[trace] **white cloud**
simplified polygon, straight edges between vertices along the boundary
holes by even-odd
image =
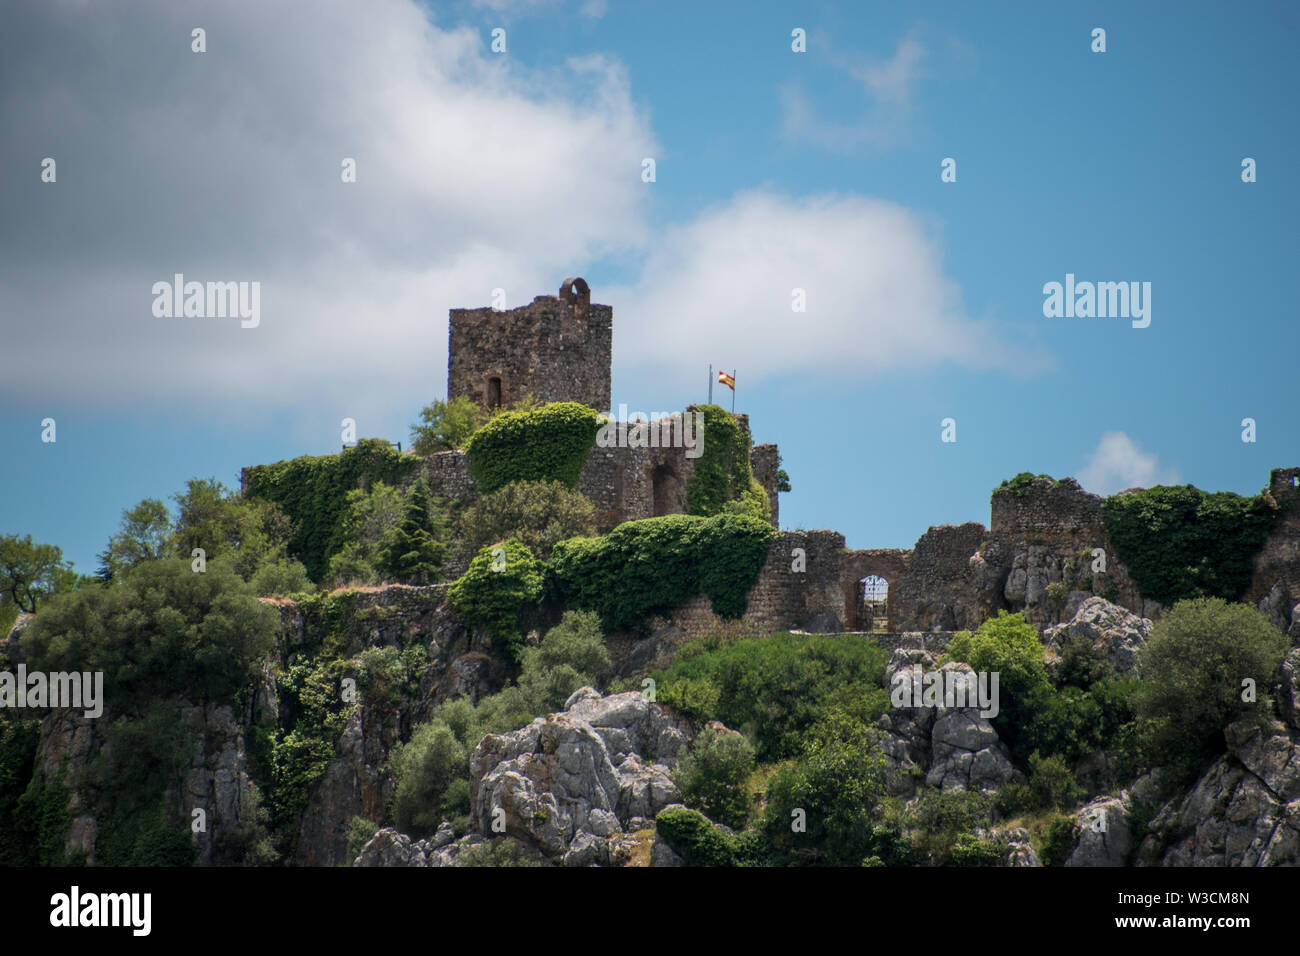
[[[846,151],[865,145],[877,147],[889,146],[906,135],[910,122],[914,92],[922,75],[921,64],[926,55],[926,46],[910,36],[900,40],[893,56],[883,60],[845,54],[830,49],[830,36],[818,37],[819,44],[826,48],[826,61],[860,82],[867,96],[861,116],[856,121],[844,122],[822,117],[797,84],[788,85],[779,90],[784,135],[790,139],[810,142],[828,149]]]
[[[632,286],[600,290],[600,300],[615,304],[615,359],[620,372],[641,369],[657,382],[698,380],[700,362],[735,366],[748,384],[778,374],[836,375],[859,378],[945,364],[1026,372],[1046,367],[1044,355],[997,341],[990,323],[967,317],[957,284],[944,275],[940,251],[914,214],[900,205],[876,199],[832,195],[793,200],[764,190],[745,193],[703,213],[690,224],[669,230],[651,246],[641,278]],[[792,312],[792,289],[806,290],[806,313]]]
[[[660,154],[647,120],[631,101],[627,77],[617,61],[590,55],[553,70],[532,71],[487,51],[487,35],[467,28],[441,29],[412,2],[223,3],[204,10],[207,53],[190,52],[193,13],[161,0],[148,5],[44,4],[18,7],[0,41],[0,164],[8,180],[0,206],[0,296],[6,314],[0,400],[92,400],[98,405],[190,400],[219,409],[232,403],[336,402],[347,408],[409,406],[440,392],[445,381],[447,308],[488,304],[493,287],[504,287],[510,307],[557,290],[560,279],[600,257],[640,247],[647,237],[640,158]],[[242,330],[237,321],[153,318],[151,285],[178,272],[190,279],[261,281],[261,326]],[[57,184],[12,171],[35,169],[46,154],[58,159]],[[356,157],[358,183],[340,183],[342,157]]]
[[[208,53],[189,52],[192,15],[159,0],[151,5],[21,4],[0,39],[0,169],[32,171],[0,193],[0,301],[5,311],[0,402],[70,401],[98,409],[151,404],[247,421],[250,407],[277,414],[305,409],[358,418],[419,404],[441,393],[445,382],[448,307],[487,305],[496,286],[506,290],[508,308],[525,303],[597,261],[642,267],[623,287],[595,287],[595,300],[615,306],[615,362],[620,374],[656,383],[698,382],[701,362],[737,367],[745,385],[779,373],[859,377],[944,365],[1032,372],[1048,364],[1042,354],[999,342],[989,321],[970,318],[934,240],[907,208],[881,200],[835,195],[795,199],[764,190],[742,193],[675,227],[649,228],[640,159],[662,153],[618,63],[601,55],[576,59],[555,70],[531,71],[490,53],[480,31],[439,28],[408,0],[222,4],[205,12]],[[243,330],[235,320],[153,318],[151,286],[180,272],[191,280],[260,281],[261,326]],[[58,157],[58,183],[38,182],[39,158]],[[358,183],[339,182],[341,158],[357,158]],[[791,289],[807,290],[807,313],[791,312]]]
[[[925,55],[925,48],[914,39],[906,38],[901,41],[893,57],[885,61],[871,60],[853,70],[853,75],[863,83],[874,98],[880,101],[907,106],[920,73],[919,66]]]
[[[1150,487],[1161,484],[1175,484],[1178,480],[1176,469],[1161,467],[1155,454],[1146,452],[1124,432],[1107,432],[1102,437],[1078,477],[1080,483],[1086,490],[1106,496],[1131,487]]]

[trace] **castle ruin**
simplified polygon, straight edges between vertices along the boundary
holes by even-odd
[[[507,406],[527,396],[542,402],[574,401],[608,413],[611,409],[613,307],[592,303],[589,285],[583,278],[565,278],[557,296],[537,296],[531,304],[510,310],[454,308],[449,311],[448,398],[467,396],[485,410]],[[595,506],[597,531],[603,534],[624,521],[686,512],[686,488],[696,465],[683,447],[598,447],[593,447],[576,486]],[[445,451],[425,460],[425,474],[435,495],[459,501],[471,500],[477,495],[463,451]],[[773,525],[779,519],[777,483],[779,456],[777,445],[757,445],[751,451],[752,474],[767,493]],[[737,413],[736,419],[748,434],[749,417]]]

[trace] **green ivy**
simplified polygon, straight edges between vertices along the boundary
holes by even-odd
[[[602,419],[594,409],[580,403],[563,402],[498,414],[472,435],[466,447],[470,473],[482,494],[489,494],[515,481],[559,481],[569,488],[575,487],[582,468],[595,442]]]
[[[335,743],[356,707],[356,703],[343,701],[342,682],[349,665],[345,660],[321,659],[292,665],[278,683],[281,727],[272,758],[272,787],[268,796],[274,824],[282,835],[295,826],[307,805],[311,788],[322,775],[335,756]]]
[[[675,515],[625,522],[603,537],[571,539],[558,543],[551,557],[553,595],[567,607],[597,611],[606,630],[626,630],[651,614],[666,613],[700,592],[709,596],[714,612],[725,618],[738,618],[745,612],[747,592],[753,586],[764,563],[774,532],[769,523],[749,515],[724,514],[706,518],[690,515]]]
[[[419,457],[404,455],[386,441],[379,439],[363,439],[354,446],[334,455],[301,457],[246,469],[247,493],[276,503],[294,523],[295,532],[289,543],[289,553],[302,561],[313,581],[320,581],[326,574],[330,558],[344,545],[344,520],[348,511],[347,493],[357,488],[362,479],[398,485],[419,466]]]
[[[703,447],[687,485],[687,512],[692,515],[709,516],[722,512],[726,503],[745,496],[755,484],[750,461],[751,437],[733,415],[717,405],[692,406],[688,411],[699,411],[703,416],[703,433],[696,437]],[[762,494],[766,511],[766,493]]]
[[[513,538],[499,544],[484,546],[472,560],[465,574],[451,585],[448,593],[450,601],[469,626],[482,628],[487,631],[508,662],[517,663],[522,646],[522,614],[542,598],[545,588],[545,565],[536,559],[525,545]]]
[[[1106,534],[1143,596],[1166,604],[1197,597],[1216,597],[1235,602],[1250,585],[1253,560],[1272,527],[1278,513],[1263,494],[1247,498],[1229,492],[1207,493],[1192,486],[1162,486],[1110,497],[1102,505]]]

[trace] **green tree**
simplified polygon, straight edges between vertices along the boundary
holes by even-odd
[[[440,579],[441,564],[445,554],[445,547],[439,539],[433,517],[426,483],[421,478],[412,489],[402,524],[386,537],[380,550],[379,569],[401,583],[414,584],[426,584]]]
[[[0,604],[10,604],[22,613],[36,613],[38,606],[53,594],[72,589],[78,582],[78,577],[72,568],[72,563],[64,560],[61,549],[55,545],[36,543],[31,536],[0,535]]]
[[[1150,759],[1177,772],[1194,773],[1206,759],[1225,750],[1224,731],[1230,723],[1249,716],[1263,718],[1269,711],[1266,690],[1271,686],[1288,646],[1287,638],[1253,607],[1216,598],[1201,598],[1176,603],[1156,625],[1138,655],[1138,672],[1143,682],[1133,697],[1133,709],[1144,724],[1144,740]],[[1258,699],[1243,700],[1243,681],[1250,679],[1258,690]]]
[[[542,560],[548,560],[552,549],[559,541],[573,537],[585,537],[594,534],[594,506],[584,495],[558,481],[521,481],[512,483],[480,498],[464,510],[459,521],[462,537],[471,549],[477,550],[487,544],[513,537],[524,543]]]
[[[420,421],[411,425],[412,450],[418,455],[425,456],[441,451],[463,448],[475,431],[486,421],[488,416],[476,403],[466,396],[457,396],[447,401],[436,399],[420,411]]]
[[[884,795],[884,758],[878,749],[879,732],[839,709],[831,709],[808,735],[798,762],[779,771],[768,786],[765,829],[775,844],[814,862],[855,865],[877,854],[876,829],[872,824]],[[792,834],[791,824],[800,810],[807,831]]]
[[[751,800],[745,785],[754,768],[754,751],[748,740],[739,733],[720,733],[710,726],[697,737],[689,753],[683,757],[673,774],[674,781],[681,791],[686,805],[701,811],[714,821],[735,828],[743,827],[748,817]]]
[[[173,528],[170,512],[163,500],[150,498],[123,512],[119,531],[111,537],[106,548],[99,556],[100,565],[97,575],[101,580],[107,581],[145,560],[156,560],[171,556],[170,545]]]
[[[997,617],[984,620],[975,633],[961,632],[950,643],[947,652],[952,659],[968,663],[975,672],[997,672],[999,676],[999,714],[993,721],[1002,737],[1012,748],[1038,712],[1048,707],[1054,694],[1045,663],[1045,653],[1036,628],[1025,621],[1022,614],[1007,614],[1002,610]]]
[[[518,685],[530,710],[540,714],[560,710],[574,691],[585,685],[594,685],[598,674],[608,669],[611,662],[599,624],[599,617],[593,612],[567,611],[557,625],[548,631],[536,647],[525,648],[521,653],[521,669]]]
[[[337,585],[348,583],[374,584],[380,577],[379,566],[383,563],[382,548],[387,539],[400,528],[408,507],[408,496],[400,489],[377,479],[367,488],[356,488],[347,493],[347,509],[343,522],[343,547],[331,559],[329,565],[329,578]]]
[[[195,549],[203,549],[206,562],[225,561],[245,580],[251,580],[262,565],[288,559],[287,546],[293,532],[292,523],[275,504],[265,499],[245,497],[212,478],[189,480],[185,491],[174,496],[178,511],[173,540],[174,555],[188,560]]]
[[[146,561],[108,586],[87,588],[56,597],[46,604],[21,637],[22,650],[33,671],[104,671],[105,693],[110,702],[123,704],[182,693],[193,700],[228,700],[251,679],[255,665],[270,651],[280,623],[277,610],[257,600],[252,589],[227,564],[209,564],[205,573],[194,573],[188,560]]]
[[[396,783],[393,811],[395,824],[400,831],[416,837],[428,836],[435,832],[444,817],[443,799],[452,782],[468,774],[468,757],[466,750],[446,723],[434,720],[417,728],[410,741],[394,748],[389,765]]]

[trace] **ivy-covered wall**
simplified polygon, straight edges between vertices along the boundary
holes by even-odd
[[[1187,598],[1216,597],[1231,601],[1239,600],[1250,585],[1253,561],[1277,519],[1278,511],[1262,494],[1246,497],[1227,492],[1208,493],[1189,485],[1169,487],[1161,486],[1110,497],[1102,505],[1106,534],[1144,597],[1168,604]]]
[[[707,595],[715,613],[727,619],[744,615],[747,596],[766,560],[775,533],[769,524],[750,515],[725,514],[707,518],[688,515],[674,515],[624,523],[603,537],[570,539],[556,546],[551,559],[551,593],[567,607],[597,611],[608,630],[630,629],[652,614],[666,613],[697,594]]]
[[[318,581],[324,577],[331,557],[341,549],[343,542],[343,523],[347,510],[346,496],[363,478],[368,482],[379,480],[398,486],[419,467],[417,456],[402,454],[387,442],[379,439],[365,439],[336,455],[302,457],[243,469],[244,492],[275,502],[294,523],[295,533],[289,544],[290,554],[300,560],[313,580]]]

